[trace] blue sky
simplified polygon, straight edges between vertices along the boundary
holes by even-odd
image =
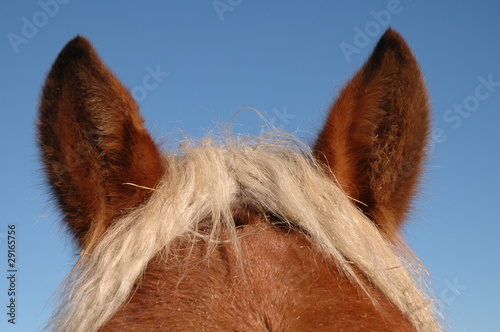
[[[49,67],[65,43],[79,33],[91,40],[103,59],[138,99],[148,127],[156,138],[173,147],[184,132],[199,138],[218,123],[227,123],[239,109],[249,106],[259,110],[274,124],[311,142],[340,86],[362,65],[388,23],[405,37],[416,55],[426,79],[434,112],[434,138],[426,173],[414,212],[405,229],[406,240],[430,271],[436,296],[448,321],[450,331],[498,331],[500,324],[500,225],[499,127],[500,123],[500,1],[482,1],[286,1],[210,0],[206,1],[42,1],[2,1],[0,5],[0,53],[2,57],[0,91],[1,128],[0,132],[2,213],[0,222],[0,331],[37,331],[42,327],[52,308],[50,297],[76,261],[74,246],[59,226],[59,216],[49,201],[38,161],[34,128],[39,91]],[[6,232],[11,224],[16,224],[17,313],[15,325],[7,323],[8,288],[7,243]],[[244,111],[237,117],[235,131],[258,134],[263,123],[253,112]],[[143,83],[150,71],[162,72],[153,87]],[[340,46],[356,46],[356,52],[346,55]],[[355,38],[359,30],[366,34],[366,39]]]

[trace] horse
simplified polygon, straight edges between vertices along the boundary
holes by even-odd
[[[273,130],[266,131],[261,136],[211,135],[202,140],[186,139],[176,151],[164,151],[146,130],[137,104],[129,92],[98,56],[90,42],[82,36],[75,37],[60,51],[47,76],[42,90],[38,119],[38,141],[45,172],[52,194],[79,252],[79,258],[60,290],[59,302],[45,329],[55,331],[439,331],[441,322],[427,283],[427,272],[402,239],[401,229],[411,208],[425,161],[430,124],[430,110],[425,84],[418,64],[408,45],[399,33],[389,28],[380,39],[365,64],[341,90],[313,144],[308,145],[289,134]]]

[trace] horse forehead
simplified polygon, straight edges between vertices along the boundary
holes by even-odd
[[[144,321],[163,321],[166,325],[183,329],[190,325],[193,329],[203,326],[213,329],[260,330],[314,330],[318,331],[353,327],[379,328],[381,320],[388,320],[388,327],[407,327],[409,331],[413,330],[398,310],[375,289],[368,284],[370,290],[383,309],[382,315],[364,293],[342,274],[331,258],[326,255],[303,234],[297,230],[272,226],[254,219],[252,223],[239,227],[238,231],[243,262],[238,266],[236,250],[232,245],[219,246],[211,255],[207,255],[206,246],[200,243],[194,247],[179,242],[174,254],[167,261],[157,256],[150,264],[140,286],[129,302],[107,325],[104,331],[139,324],[143,327]],[[144,309],[139,312],[135,308],[139,305]],[[214,321],[207,321],[204,317],[212,317]]]

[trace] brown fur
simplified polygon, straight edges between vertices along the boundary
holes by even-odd
[[[273,225],[267,215],[251,211],[240,212],[235,216],[244,264],[238,264],[234,245],[220,245],[207,256],[207,243],[200,240],[195,246],[185,239],[179,239],[167,257],[157,256],[151,262],[130,299],[101,330],[110,331],[196,330],[275,331],[414,331],[414,327],[393,304],[360,273],[359,278],[367,287],[369,294],[365,293],[341,272],[335,261],[314,244],[306,234],[295,229]],[[53,192],[69,228],[83,250],[88,254],[117,218],[147,201],[150,192],[124,183],[154,188],[165,172],[165,165],[155,144],[145,129],[136,104],[128,92],[101,62],[89,42],[77,36],[61,52],[47,77],[40,104],[39,127],[39,141],[45,167]],[[426,139],[429,125],[429,111],[425,89],[417,63],[403,39],[394,30],[387,30],[369,60],[342,91],[331,111],[313,149],[316,158],[332,171],[348,195],[358,202],[359,207],[388,235],[395,240],[415,190],[424,159]],[[376,300],[377,306],[368,296]]]
[[[395,239],[415,192],[417,183],[425,158],[430,114],[425,86],[417,63],[409,48],[399,34],[389,28],[380,40],[366,64],[343,89],[329,114],[325,125],[318,138],[314,148],[317,158],[330,167],[345,191],[378,226],[391,237]]]
[[[39,141],[45,166],[54,194],[70,229],[82,248],[87,250],[93,246],[113,221],[129,209],[142,203],[147,197],[149,192],[122,183],[135,183],[143,186],[154,187],[163,174],[164,169],[160,155],[153,141],[144,128],[137,105],[128,92],[104,65],[87,40],[81,37],[75,37],[58,56],[46,80],[40,105],[39,124]]]
[[[284,228],[272,227],[269,223],[260,221],[262,217],[252,216],[253,221],[242,220],[246,226],[240,228],[242,255],[246,257],[242,271],[239,268],[233,246],[220,247],[205,260],[206,246],[203,242],[192,251],[181,244],[173,257],[168,257],[168,261],[158,257],[150,263],[142,282],[128,303],[101,331],[156,331],[160,330],[179,331],[360,331],[414,331],[413,327],[389,301],[377,290],[370,286],[371,294],[383,309],[376,308],[367,296],[339,271],[332,259],[323,255],[308,238],[300,232]]]

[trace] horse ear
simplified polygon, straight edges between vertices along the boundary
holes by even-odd
[[[154,187],[162,176],[164,169],[162,158],[154,142],[145,129],[136,104],[130,94],[104,65],[88,41],[84,38],[78,36],[69,42],[59,54],[46,79],[42,94],[39,108],[38,131],[39,143],[46,173],[54,195],[70,229],[83,249],[93,246],[115,218],[125,213],[127,209],[143,203],[148,197],[149,191],[125,184],[132,183],[147,187]]]
[[[397,238],[397,234],[413,197],[425,158],[430,114],[427,95],[422,76],[415,58],[403,38],[395,30],[388,29],[377,44],[371,56],[361,69],[343,89],[330,111],[323,129],[320,133],[313,149],[316,158],[330,168],[345,191],[368,216],[391,238]]]

